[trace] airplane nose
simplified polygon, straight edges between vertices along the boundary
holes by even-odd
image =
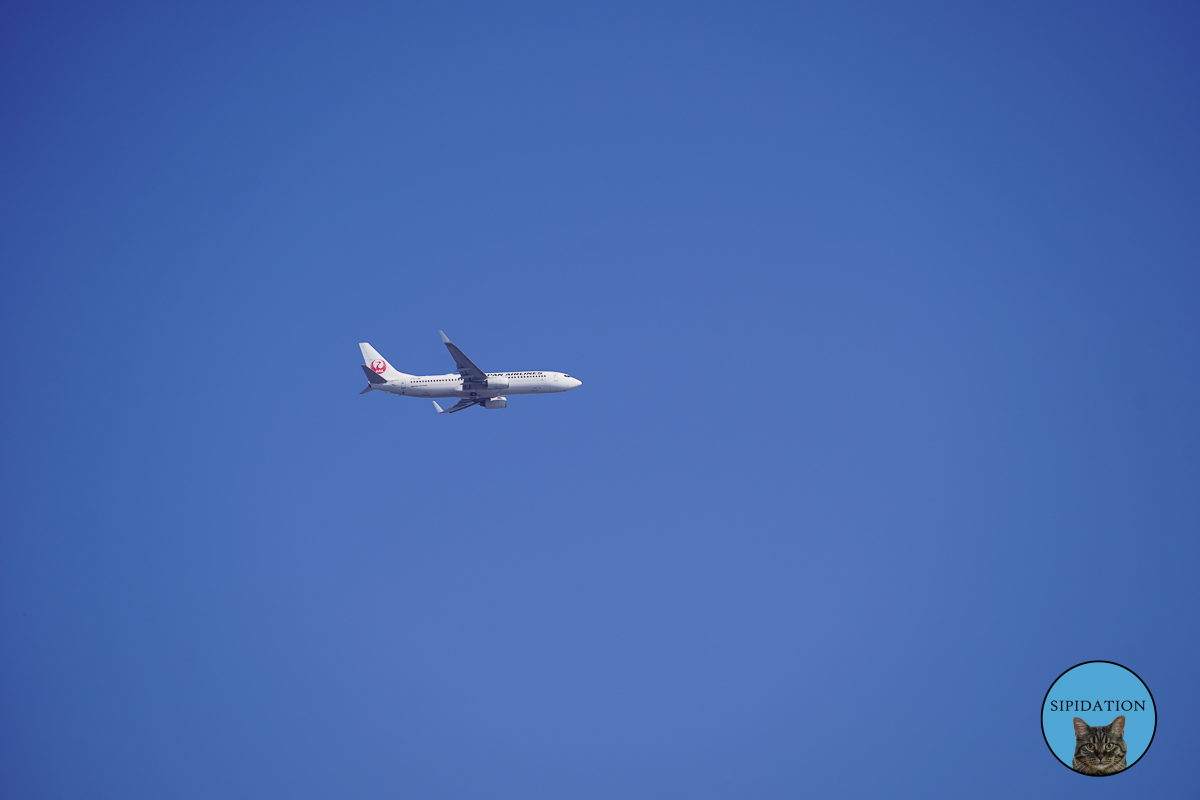
[[[569,389],[573,389],[583,384],[580,380],[571,377],[570,382]]]

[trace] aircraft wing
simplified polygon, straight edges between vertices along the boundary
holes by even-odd
[[[443,410],[435,400],[433,403],[438,413],[454,413],[477,404],[479,401],[472,399],[464,399],[459,401],[453,406],[447,409]]]
[[[465,381],[480,383],[486,382],[488,376],[474,364],[457,346],[453,344],[443,332],[439,331],[442,339],[455,361],[457,370]]]

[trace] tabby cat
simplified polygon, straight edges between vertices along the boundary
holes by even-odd
[[[1126,769],[1126,755],[1127,749],[1123,736],[1126,719],[1122,714],[1107,726],[1092,727],[1076,716],[1073,721],[1076,737],[1076,744],[1072,768],[1078,772],[1089,775],[1111,775]]]

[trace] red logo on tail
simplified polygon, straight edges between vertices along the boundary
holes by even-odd
[[[381,359],[378,359],[371,362],[370,367],[375,373],[380,374],[384,373],[387,369],[387,365],[385,361]]]

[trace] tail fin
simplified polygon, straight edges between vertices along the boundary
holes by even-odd
[[[364,369],[368,369],[380,376],[386,381],[395,380],[412,376],[397,370],[389,363],[368,343],[360,343],[360,348],[365,362]]]

